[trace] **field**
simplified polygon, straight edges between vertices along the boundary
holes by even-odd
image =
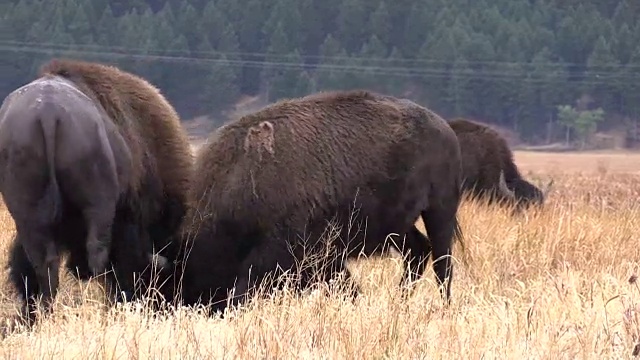
[[[194,310],[181,309],[171,316],[151,318],[136,304],[108,310],[102,307],[97,287],[78,284],[67,276],[54,314],[32,332],[16,331],[7,335],[0,346],[0,357],[9,359],[72,358],[85,359],[172,358],[207,359],[213,358],[270,359],[567,359],[582,358],[594,359],[627,358],[640,351],[640,292],[638,283],[640,252],[636,232],[640,227],[638,200],[640,189],[640,154],[620,153],[549,154],[516,152],[516,161],[528,178],[536,182],[552,178],[556,181],[544,210],[512,218],[506,210],[487,207],[479,203],[463,202],[460,212],[466,247],[464,253],[457,244],[451,307],[443,308],[430,265],[414,296],[400,300],[397,284],[400,274],[398,257],[360,261],[350,264],[366,293],[352,303],[337,293],[315,292],[304,297],[295,297],[283,292],[222,319],[204,317]],[[14,297],[5,286],[0,294],[0,317],[8,323],[16,310]],[[4,254],[15,229],[11,217],[2,209],[0,249]],[[1,257],[2,278],[6,280],[5,257]]]

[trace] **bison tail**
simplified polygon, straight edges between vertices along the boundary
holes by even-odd
[[[46,192],[43,200],[44,204],[51,212],[49,218],[50,222],[54,222],[59,218],[61,210],[61,194],[56,175],[55,157],[56,145],[56,133],[58,122],[58,118],[47,118],[43,119],[42,116],[40,120],[42,128],[45,151],[47,159],[47,164],[49,172],[49,186]],[[43,112],[43,116],[57,116],[55,111]]]

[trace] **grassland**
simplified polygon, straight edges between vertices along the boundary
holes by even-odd
[[[639,228],[640,154],[619,153],[549,154],[517,152],[516,161],[527,176],[535,181],[554,178],[555,184],[545,210],[514,218],[505,210],[464,202],[459,213],[466,238],[466,251],[455,248],[456,264],[451,307],[443,309],[431,267],[411,298],[401,300],[397,285],[400,274],[398,257],[360,261],[350,264],[366,293],[355,302],[344,300],[339,293],[316,292],[301,298],[282,292],[268,299],[254,302],[246,309],[221,319],[202,316],[197,310],[180,309],[170,316],[153,318],[136,304],[105,310],[94,285],[80,285],[66,275],[55,314],[31,332],[17,331],[4,338],[0,346],[0,357],[10,359],[72,358],[145,359],[227,359],[381,359],[606,359],[631,357],[640,341],[640,289],[635,280],[639,272],[640,249],[636,235]],[[0,252],[5,253],[15,229],[11,218],[4,209],[0,213]],[[8,322],[15,311],[15,299],[5,285],[0,294],[0,318]],[[7,275],[2,255],[0,267],[3,282]]]

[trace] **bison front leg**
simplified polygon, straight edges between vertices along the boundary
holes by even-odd
[[[279,275],[284,271],[294,269],[295,261],[294,255],[290,251],[286,243],[275,237],[270,238],[263,238],[261,241],[253,243],[252,248],[240,263],[237,276],[235,290],[232,298],[230,302],[232,306],[237,306],[242,304],[250,297],[256,294],[259,286],[264,285],[266,291],[272,285],[280,283]],[[266,278],[271,281],[262,283]]]
[[[398,249],[406,258],[405,269],[401,283],[404,284],[408,284],[413,279],[418,279],[423,276],[425,269],[425,264],[431,250],[430,240],[415,227],[415,224],[405,236],[404,249]]]

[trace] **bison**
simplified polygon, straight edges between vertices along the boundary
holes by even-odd
[[[329,259],[331,271],[325,272],[325,280],[339,271],[348,276],[343,255],[352,257],[361,252],[371,256],[390,249],[384,239],[395,232],[402,239],[392,245],[410,259],[405,271],[405,279],[412,273],[422,276],[430,242],[433,247],[434,268],[442,296],[449,302],[452,264],[450,259],[453,241],[462,235],[457,218],[457,211],[461,196],[461,159],[457,138],[445,120],[429,110],[411,102],[363,90],[323,92],[300,98],[283,100],[228,123],[213,133],[197,154],[191,196],[196,203],[185,223],[192,236],[183,242],[181,261],[181,297],[184,304],[191,305],[201,301],[222,302],[237,279],[236,294],[231,303],[239,304],[252,287],[277,268],[294,270],[304,257],[304,246],[310,255],[327,244],[321,239],[330,220],[338,221],[340,237],[332,242],[335,251]],[[430,241],[413,226],[420,215],[423,219]],[[299,289],[311,284],[309,274],[302,270],[302,276],[297,282]]]
[[[10,93],[4,100],[0,112],[0,189],[7,207],[16,224],[17,233],[10,252],[10,279],[23,300],[23,314],[32,323],[36,295],[43,295],[47,312],[57,292],[60,255],[64,252],[68,253],[67,269],[80,279],[87,279],[113,267],[106,278],[109,296],[121,300],[114,292],[116,282],[127,297],[134,291],[134,276],[139,278],[150,264],[168,265],[158,248],[172,243],[179,230],[188,207],[188,188],[194,160],[186,134],[175,111],[158,90],[142,78],[108,65],[67,59],[53,59],[41,67],[39,78]]]
[[[504,138],[495,130],[486,125],[464,119],[459,118],[450,121],[449,124],[458,137],[462,156],[463,176],[463,190],[474,198],[485,198],[491,203],[497,202],[505,204],[515,204],[518,209],[523,209],[533,205],[543,205],[546,193],[523,178],[514,161],[512,152]],[[547,187],[551,187],[551,181]]]

